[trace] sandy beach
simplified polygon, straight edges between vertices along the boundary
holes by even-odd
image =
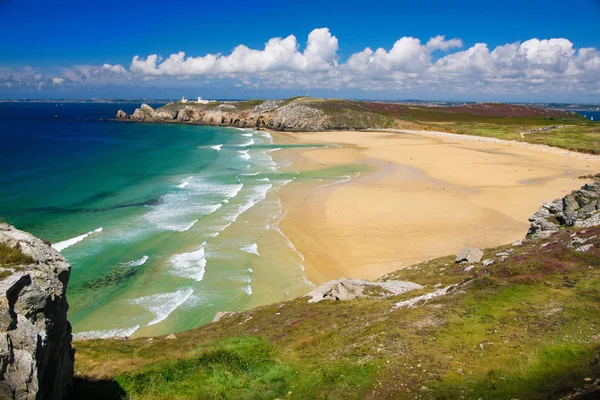
[[[274,134],[276,142],[288,142],[341,145],[337,147],[297,150],[293,156],[294,168],[305,170],[342,165],[369,165],[375,172],[350,174],[350,179],[334,184],[300,184],[287,186],[281,193],[282,202],[287,209],[287,216],[281,223],[281,228],[303,255],[307,277],[316,284],[340,277],[375,279],[389,272],[427,259],[457,253],[463,246],[488,247],[510,243],[525,236],[529,225],[528,219],[542,203],[560,197],[585,183],[578,176],[600,172],[600,157],[571,153],[566,150],[435,132],[347,132],[339,132]]]

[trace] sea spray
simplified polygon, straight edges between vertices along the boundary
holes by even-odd
[[[61,251],[82,241],[92,234],[102,232],[103,228],[101,227],[86,233],[82,235],[69,239],[53,244],[52,245],[53,248],[60,252]]]

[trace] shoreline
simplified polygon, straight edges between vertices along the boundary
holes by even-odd
[[[542,203],[562,196],[582,183],[578,176],[599,172],[600,157],[552,147],[477,137],[472,138],[432,131],[394,132],[376,130],[305,133],[271,132],[276,143],[335,144],[343,147],[293,150],[295,168],[305,170],[327,167],[362,164],[372,167],[374,172],[358,175],[344,182],[325,185],[291,185],[282,190],[280,197],[288,212],[280,227],[304,258],[307,278],[316,285],[342,277],[368,279],[376,279],[390,272],[428,259],[455,253],[465,246],[485,248],[510,243],[525,236],[529,225],[528,219]]]

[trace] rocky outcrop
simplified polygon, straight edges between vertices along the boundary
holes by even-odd
[[[423,286],[412,282],[402,281],[396,281],[374,282],[362,280],[344,278],[327,282],[305,296],[310,297],[308,303],[314,303],[326,300],[352,300],[364,297],[387,297],[401,294],[413,290],[423,289]]]
[[[483,251],[479,249],[466,247],[461,250],[456,257],[455,261],[458,263],[463,262],[472,263],[476,263],[480,262],[483,256]]]
[[[557,199],[549,203],[544,204],[530,219],[530,228],[527,235],[536,238],[542,238],[547,237],[558,230],[562,227],[590,227],[600,225],[600,174],[594,175],[594,183],[584,185],[581,189],[573,191],[569,194],[561,199]]]
[[[71,383],[73,372],[74,353],[71,346],[71,326],[67,319],[68,304],[66,298],[66,291],[71,267],[63,257],[47,243],[31,235],[6,224],[0,223],[0,243],[9,248],[18,249],[33,262],[22,265],[12,265],[3,271],[8,274],[0,282],[0,398],[31,400],[64,398]]]
[[[186,123],[210,126],[228,126],[241,128],[264,129],[301,132],[318,131],[337,129],[360,129],[377,128],[382,121],[387,121],[385,127],[389,127],[389,118],[362,109],[356,110],[338,109],[328,112],[323,111],[324,103],[313,99],[300,98],[289,100],[272,100],[261,102],[235,102],[202,104],[198,103],[171,103],[155,110],[145,103],[132,114],[128,115],[121,110],[117,113],[116,120],[122,120],[142,122],[153,122]],[[345,102],[341,107],[346,106]]]

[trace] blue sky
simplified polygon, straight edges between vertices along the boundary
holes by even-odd
[[[600,101],[600,0],[560,1],[436,1],[295,1],[125,1],[0,0],[0,98],[39,97],[177,97],[181,95],[230,98],[262,97],[281,97],[298,94],[308,85],[314,95],[360,98],[396,98],[558,101]],[[239,44],[260,53],[237,52],[234,57],[214,62],[204,58],[208,55],[229,57]],[[133,56],[145,60],[153,53],[157,55],[156,63],[132,68]],[[265,43],[274,38],[287,38],[291,35],[295,41],[276,42],[272,50],[265,50]],[[179,52],[186,56],[160,68],[162,61]],[[310,33],[316,30],[312,42],[316,50],[310,54],[305,52]],[[429,39],[442,35],[445,39],[437,46]],[[273,60],[282,50],[284,61]],[[512,48],[493,50],[508,43]],[[186,64],[187,57],[198,58]]]

